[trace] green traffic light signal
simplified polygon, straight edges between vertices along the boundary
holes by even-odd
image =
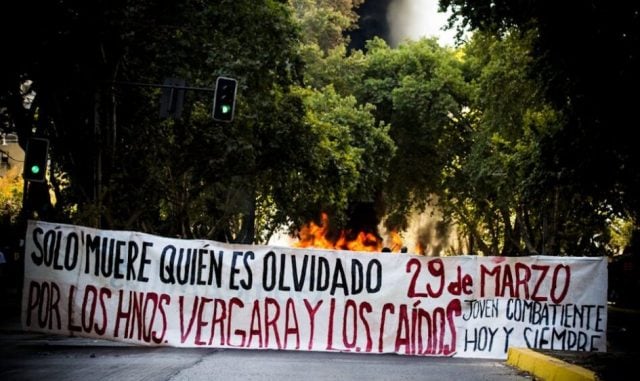
[[[48,154],[49,140],[42,138],[30,138],[27,143],[26,148],[23,176],[26,181],[37,182],[45,182]]]
[[[214,120],[224,122],[231,122],[234,116],[235,102],[237,87],[237,80],[232,78],[222,77],[217,77],[214,98],[213,112],[212,116]]]

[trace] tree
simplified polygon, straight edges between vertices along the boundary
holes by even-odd
[[[305,204],[316,205],[315,211],[329,211],[335,217],[338,224],[346,222],[349,205],[358,202],[372,202],[375,192],[388,175],[389,163],[396,147],[388,134],[389,126],[376,121],[372,114],[372,105],[358,105],[354,96],[341,97],[330,85],[320,90],[299,89],[305,104],[306,111],[304,121],[316,142],[309,146],[310,163],[314,164],[311,169],[302,175],[310,177],[304,181],[307,185],[307,189],[301,189],[300,195]]]
[[[542,142],[554,134],[561,126],[561,115],[546,102],[540,84],[528,78],[527,74],[532,61],[530,50],[533,35],[506,34],[502,39],[478,32],[465,48],[465,61],[473,89],[470,113],[474,115],[471,134],[467,137],[470,144],[468,154],[461,157],[457,168],[453,167],[445,178],[445,194],[440,195],[441,205],[469,234],[475,250],[488,254],[517,255],[525,253],[573,252],[570,242],[579,241],[569,226],[579,221],[591,229],[601,229],[602,225],[587,224],[577,201],[558,197],[565,191],[557,182],[557,174],[549,171],[542,165],[543,159]],[[587,242],[583,242],[584,247],[591,247]]]
[[[302,33],[302,45],[315,45],[325,53],[340,46],[344,46],[349,43],[346,37],[346,32],[356,27],[358,17],[356,10],[365,0],[289,0],[290,5],[294,10],[296,19],[301,27]]]
[[[2,210],[0,210],[0,225],[3,231],[7,231],[13,223],[15,223],[21,209],[23,186],[23,181],[19,172],[14,168],[7,170],[5,175],[0,177],[0,205],[2,205]]]
[[[349,202],[361,198],[384,177],[394,147],[387,135],[387,125],[374,121],[371,106],[358,104],[353,97],[339,95],[329,86],[307,91],[302,85],[304,64],[300,55],[300,24],[294,20],[294,9],[282,2],[221,1],[211,5],[196,1],[169,3],[152,0],[134,2],[125,1],[85,4],[63,1],[35,10],[35,17],[50,38],[29,32],[10,46],[19,58],[5,77],[0,95],[6,111],[1,114],[26,139],[35,125],[37,133],[52,140],[52,185],[58,203],[42,218],[110,228],[132,229],[172,236],[209,238],[232,242],[265,241],[277,226],[302,220],[326,206],[343,219]],[[230,125],[211,121],[211,98],[187,91],[183,116],[177,120],[161,120],[157,117],[159,89],[126,85],[131,82],[156,83],[167,77],[185,77],[191,85],[210,88],[219,74],[239,79],[236,116]],[[301,5],[322,19],[317,10],[329,10],[337,16],[328,18],[342,30],[355,22],[354,8],[360,1],[326,1]],[[344,40],[331,32],[332,28],[303,30],[308,38],[340,47]],[[33,101],[25,108],[26,93],[33,96]],[[35,42],[28,50],[22,45]]]
[[[391,125],[390,134],[398,149],[390,164],[392,169],[388,180],[380,190],[388,227],[403,230],[406,226],[406,219],[412,208],[424,206],[441,188],[440,174],[451,164],[464,148],[465,122],[466,117],[463,110],[467,104],[468,89],[463,76],[461,61],[457,59],[454,51],[439,46],[435,40],[426,39],[401,45],[396,49],[392,49],[380,39],[373,39],[368,45],[362,78],[355,91],[360,101],[374,104],[376,118],[387,122]]]
[[[463,110],[467,106],[470,88],[466,82],[463,71],[464,67],[456,51],[440,47],[434,39],[407,43],[393,50],[382,39],[374,39],[367,44],[366,51],[347,51],[345,47],[339,47],[324,53],[312,46],[302,51],[306,64],[305,83],[317,89],[330,85],[343,96],[354,95],[360,104],[370,105],[370,110],[378,121],[389,125],[389,135],[397,149],[389,161],[389,176],[373,190],[371,198],[378,219],[384,218],[389,229],[405,229],[410,211],[434,201],[433,196],[442,190],[441,173],[464,152],[467,118]]]
[[[599,221],[602,214],[608,215],[629,216],[637,222],[640,209],[638,196],[640,181],[638,150],[634,146],[629,121],[636,119],[633,110],[638,98],[632,95],[640,83],[638,66],[640,27],[640,5],[630,2],[622,4],[603,1],[582,2],[576,1],[558,3],[532,1],[441,0],[441,8],[453,10],[451,22],[460,21],[463,27],[485,31],[501,36],[507,33],[531,31],[535,37],[532,46],[533,61],[527,76],[544,84],[544,92],[547,99],[563,116],[562,127],[541,142],[544,154],[541,158],[546,171],[558,173],[557,183],[569,199],[582,200],[584,207],[590,209],[583,214]],[[582,241],[588,240],[592,230],[587,230]]]
[[[209,5],[194,1],[174,3],[150,1],[125,1],[85,4],[63,1],[29,9],[18,7],[3,14],[17,17],[22,14],[31,14],[38,28],[30,28],[24,35],[15,33],[9,50],[16,59],[5,74],[0,91],[4,118],[19,134],[22,143],[35,127],[37,134],[49,137],[51,141],[53,168],[52,186],[59,200],[51,214],[41,217],[106,227],[134,229],[171,235],[238,238],[233,221],[252,213],[252,207],[233,210],[227,205],[239,182],[251,193],[258,179],[255,160],[263,144],[261,130],[301,124],[293,117],[283,118],[272,113],[295,114],[298,110],[286,94],[290,85],[296,81],[298,65],[295,52],[298,36],[288,7],[278,2],[225,1]],[[220,73],[240,80],[237,119],[230,129],[210,121],[210,100],[195,93],[189,93],[184,118],[178,122],[157,120],[158,89],[118,86],[121,81],[156,83],[169,76],[181,76],[195,86],[210,87]],[[25,85],[35,99],[25,108]],[[272,167],[285,167],[285,163],[272,160]],[[252,232],[248,231],[243,240],[252,240]],[[287,122],[287,126],[266,123]]]
[[[386,122],[375,118],[375,108],[372,104],[358,100],[354,95],[357,85],[362,78],[365,58],[362,52],[347,51],[348,40],[347,33],[355,27],[358,17],[355,11],[363,1],[357,0],[324,1],[290,1],[295,10],[295,14],[302,31],[302,38],[300,46],[301,58],[305,65],[303,80],[305,88],[299,88],[298,92],[304,100],[306,125],[315,134],[316,148],[308,151],[314,155],[315,167],[308,173],[299,172],[310,179],[323,179],[304,192],[310,196],[305,198],[316,201],[315,207],[310,205],[312,212],[292,214],[292,216],[306,216],[304,220],[294,219],[293,231],[311,219],[320,217],[320,210],[331,215],[332,229],[363,229],[362,222],[376,229],[376,216],[372,208],[389,172],[389,164],[394,154],[395,145],[389,136],[389,127]],[[372,217],[366,221],[360,221],[361,209]]]

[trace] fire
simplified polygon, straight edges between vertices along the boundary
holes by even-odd
[[[329,228],[329,219],[327,213],[321,213],[321,222],[318,226],[313,220],[302,227],[299,233],[299,241],[294,244],[294,247],[306,248],[310,247],[317,248],[336,249],[335,245],[327,238]]]
[[[329,226],[329,218],[326,213],[322,213],[319,225],[313,221],[309,222],[302,227],[299,232],[299,240],[293,244],[294,247],[305,248],[316,248],[357,251],[377,252],[384,251],[383,248],[395,252],[400,252],[404,249],[403,245],[403,241],[397,230],[392,230],[389,235],[386,247],[384,247],[382,239],[375,232],[343,230],[337,235],[337,239],[331,237]]]
[[[352,239],[348,239],[349,234],[345,231],[342,231],[340,237],[336,243],[335,247],[336,249],[356,251],[365,251],[378,252],[382,250],[382,243],[380,239],[374,234],[361,231]]]
[[[389,238],[389,242],[387,247],[393,252],[400,252],[403,248],[403,240],[398,231],[394,229],[390,231]]]
[[[321,213],[320,225],[312,221],[306,224],[300,229],[298,242],[293,243],[295,247],[306,248],[318,248],[342,250],[361,251],[377,252],[382,250],[382,241],[375,233],[361,231],[359,232],[354,232],[350,230],[344,230],[340,232],[337,239],[331,239],[329,229],[329,216],[325,213]]]

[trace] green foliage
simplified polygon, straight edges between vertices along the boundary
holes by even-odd
[[[527,39],[514,34],[501,41],[482,34],[476,34],[465,50],[467,72],[471,74],[473,87],[471,108],[476,115],[469,139],[471,143],[468,154],[461,159],[459,169],[452,172],[447,180],[448,193],[440,199],[446,210],[460,222],[474,239],[478,250],[487,254],[518,254],[532,249],[530,231],[523,231],[532,225],[521,220],[531,215],[530,208],[535,207],[525,196],[530,189],[529,184],[537,174],[536,167],[539,160],[537,141],[554,127],[555,115],[538,97],[536,84],[527,80],[525,73],[529,60]]]
[[[300,185],[293,200],[306,212],[290,214],[305,216],[314,215],[321,210],[329,212],[334,216],[338,225],[346,221],[346,212],[351,202],[370,202],[376,190],[388,175],[388,165],[393,154],[395,147],[388,135],[388,125],[376,123],[372,113],[372,105],[359,105],[353,96],[342,97],[330,86],[318,90],[300,88],[296,90],[303,100],[306,109],[304,120],[311,141],[306,147],[308,169],[293,174]]]
[[[611,245],[611,251],[616,254],[620,254],[624,252],[624,249],[630,246],[635,227],[634,221],[630,219],[625,219],[617,217],[613,219],[609,225],[609,234],[611,237],[609,244]]]
[[[567,243],[594,241],[592,237],[607,237],[602,221],[611,220],[612,213],[627,216],[636,221],[640,210],[639,195],[640,175],[638,154],[628,121],[635,119],[635,97],[627,95],[634,93],[640,84],[637,60],[640,55],[638,19],[640,4],[633,2],[618,3],[599,0],[590,2],[561,2],[510,0],[440,0],[441,9],[449,8],[452,12],[451,24],[456,23],[464,28],[486,32],[501,38],[515,32],[530,35],[530,58],[525,77],[539,84],[542,93],[550,106],[562,115],[561,126],[539,142],[543,154],[539,166],[542,171],[557,173],[555,184],[544,184],[557,187],[560,199],[569,200],[566,211],[572,216],[571,223],[564,224],[571,233],[565,237]],[[579,244],[574,253],[579,255],[583,249]],[[601,246],[602,242],[592,242],[589,246]]]
[[[365,0],[288,0],[295,13],[295,17],[300,26],[302,31],[301,35],[303,45],[313,45],[325,52],[341,46],[345,46],[346,41],[344,32],[354,27],[357,21],[356,8]]]
[[[544,99],[544,89],[527,75],[532,61],[530,51],[534,34],[507,33],[500,39],[487,34],[476,33],[465,51],[467,70],[472,75],[473,95],[471,107],[476,115],[470,139],[472,143],[467,156],[461,158],[459,170],[450,173],[446,184],[447,193],[440,198],[445,209],[461,223],[473,238],[477,250],[489,254],[517,255],[526,253],[576,255],[600,255],[605,253],[607,210],[600,208],[592,199],[583,196],[570,184],[563,181],[562,174],[546,166],[546,143],[563,127],[563,116]]]
[[[367,57],[362,51],[355,51],[347,52],[346,46],[342,45],[330,50],[326,54],[319,49],[317,45],[303,45],[301,49],[301,55],[306,65],[304,73],[304,83],[308,86],[317,89],[330,85],[341,95],[353,95],[364,79],[364,72],[367,62]]]
[[[23,181],[21,175],[16,169],[13,168],[7,171],[0,178],[0,227],[6,229],[8,225],[16,222],[21,207],[23,192]]]
[[[248,222],[238,228],[238,220],[249,220],[253,209],[251,197],[260,178],[257,160],[271,141],[265,130],[290,130],[299,125],[299,107],[286,94],[290,85],[296,82],[299,65],[296,53],[298,32],[287,6],[279,2],[224,1],[208,4],[197,1],[170,3],[150,1],[126,1],[79,4],[63,1],[34,10],[47,39],[30,35],[13,45],[20,59],[8,74],[11,81],[3,82],[2,98],[22,140],[35,127],[37,133],[50,137],[55,175],[52,185],[57,194],[56,210],[43,218],[116,228],[136,229],[172,235],[210,237],[228,240],[251,239],[252,233]],[[159,83],[166,77],[184,77],[192,85],[211,88],[218,74],[237,78],[240,82],[236,119],[232,125],[213,123],[210,117],[211,98],[205,93],[188,92],[182,120],[160,121],[157,116],[160,90],[117,84],[123,82]],[[28,78],[35,95],[31,111],[23,108],[19,88]],[[264,168],[286,167],[286,163],[275,156]],[[37,44],[33,50],[19,50],[21,44]],[[58,178],[65,178],[66,184],[59,183]]]
[[[404,44],[393,50],[380,39],[374,39],[368,43],[363,79],[356,91],[360,100],[375,105],[377,118],[391,124],[390,134],[398,149],[391,163],[392,171],[383,189],[387,223],[390,228],[404,228],[408,214],[412,208],[424,206],[433,194],[440,191],[441,182],[440,175],[464,149],[464,108],[467,103],[468,86],[464,80],[461,63],[456,57],[454,51],[440,47],[435,40],[427,39]]]
[[[339,227],[347,222],[351,208],[360,203],[375,204],[389,228],[404,229],[410,210],[437,202],[468,236],[472,252],[509,255],[528,253],[585,255],[620,249],[630,227],[617,221],[637,221],[637,168],[633,146],[614,110],[631,111],[629,100],[591,92],[586,74],[572,58],[562,67],[562,49],[552,43],[551,10],[534,1],[529,9],[478,0],[442,1],[442,7],[451,6],[467,26],[480,29],[461,50],[444,49],[431,39],[408,42],[393,50],[381,39],[370,40],[365,51],[348,51],[344,32],[354,27],[360,0],[220,1],[211,4],[193,0],[167,3],[155,0],[80,3],[64,0],[29,9],[23,4],[7,11],[10,18],[30,13],[35,27],[16,34],[7,29],[9,60],[0,88],[0,128],[17,132],[22,143],[33,133],[50,138],[52,166],[51,187],[57,202],[52,206],[45,186],[30,201],[43,206],[41,218],[112,228],[132,229],[174,236],[207,238],[238,242],[265,242],[277,228],[287,224],[293,229],[325,210]],[[211,87],[220,74],[240,81],[234,123],[217,123],[211,120],[211,94],[187,91],[184,112],[179,120],[158,119],[159,88],[122,85],[126,82],[157,83],[168,77],[185,78],[192,86]],[[613,84],[633,83],[633,56],[624,56],[620,68],[603,54],[595,61],[619,74]],[[617,33],[634,22],[626,19],[619,28],[603,21],[603,34]],[[611,90],[604,80],[598,77],[598,89]],[[610,138],[606,132],[610,126],[621,135]],[[578,29],[592,34],[587,24]]]
[[[393,145],[387,134],[388,126],[374,120],[372,106],[359,104],[350,96],[340,96],[331,86],[309,91],[300,87],[305,55],[300,53],[315,47],[343,49],[342,32],[356,21],[355,8],[361,1],[295,2],[295,9],[282,2],[223,1],[210,4],[194,1],[171,3],[148,0],[132,2],[126,1],[82,5],[64,1],[46,7],[52,19],[41,17],[44,29],[51,31],[49,40],[34,39],[40,48],[24,52],[24,60],[10,72],[13,82],[3,89],[3,102],[12,105],[6,114],[25,138],[35,125],[38,134],[50,137],[54,173],[52,184],[58,200],[55,210],[42,218],[113,228],[132,229],[174,236],[212,238],[224,241],[264,241],[280,225],[293,222],[299,224],[326,207],[344,220],[347,207],[354,200],[367,199],[386,175]],[[186,78],[191,86],[211,87],[217,75],[231,76],[239,81],[235,122],[226,124],[211,121],[211,98],[206,94],[187,91],[183,116],[178,120],[159,120],[157,114],[160,89],[120,84],[124,82],[158,83],[168,77]],[[22,105],[22,93],[16,89],[28,78],[35,97],[31,115]],[[76,49],[81,38],[84,42],[85,49]]]
[[[130,175],[143,182],[136,187],[139,217],[146,216],[150,225],[144,230],[159,229],[166,234],[215,238],[224,241],[253,242],[255,234],[255,200],[259,192],[267,192],[281,187],[276,178],[263,175],[285,169],[294,153],[278,151],[281,147],[293,147],[286,150],[301,150],[299,145],[287,146],[281,138],[298,133],[300,108],[287,92],[290,84],[295,83],[297,30],[293,25],[288,8],[275,2],[265,2],[258,5],[248,2],[228,2],[223,5],[210,5],[203,14],[196,4],[177,19],[184,25],[167,39],[175,42],[178,51],[160,51],[164,58],[173,62],[172,67],[161,66],[158,70],[173,70],[188,78],[197,86],[211,86],[217,74],[237,78],[239,82],[236,117],[232,124],[219,124],[210,120],[210,98],[197,93],[189,94],[186,103],[192,105],[181,120],[149,123],[145,115],[155,114],[155,99],[144,106],[149,108],[148,114],[139,112],[139,108],[131,108],[132,135],[127,136],[139,150],[129,151],[132,160],[117,160],[124,165],[120,173],[126,173],[133,158],[146,158]],[[118,208],[127,206],[126,199],[119,199],[112,204]],[[132,126],[149,125],[146,134]],[[131,180],[121,179],[117,184],[129,184]],[[145,61],[139,61],[141,71]],[[149,146],[155,150],[149,153]]]

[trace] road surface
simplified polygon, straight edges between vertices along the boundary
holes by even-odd
[[[82,338],[72,338],[0,329],[0,380],[74,381],[99,380],[105,381],[146,380],[226,380],[276,380],[280,381],[345,380],[475,380],[499,381],[514,380],[531,380],[528,376],[506,365],[504,361],[453,358],[417,357],[394,355],[382,355],[315,352],[201,349],[132,346],[115,342]]]

